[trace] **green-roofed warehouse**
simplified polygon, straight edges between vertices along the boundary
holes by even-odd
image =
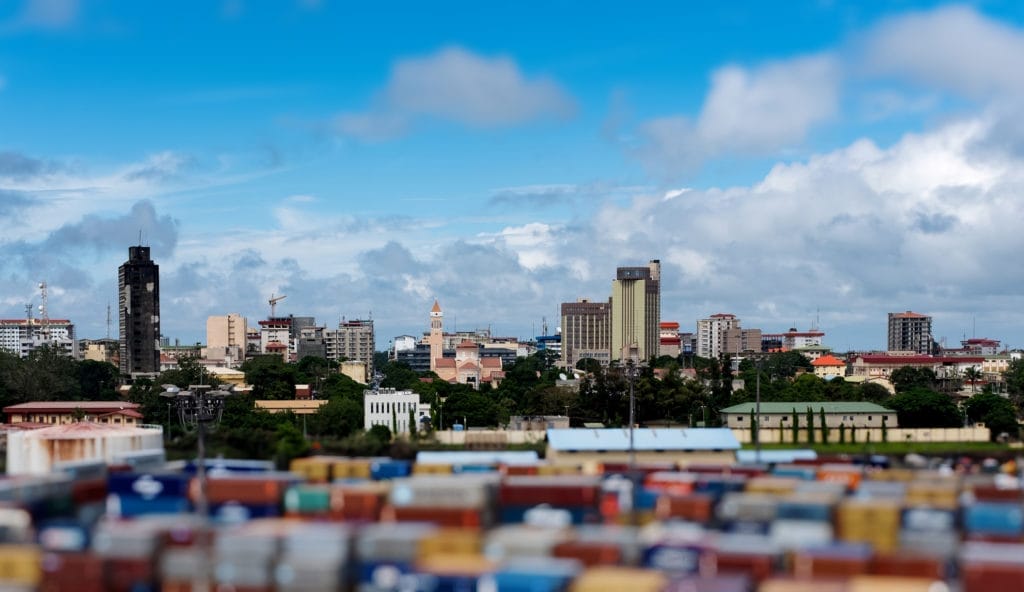
[[[795,409],[799,428],[807,428],[807,408],[813,410],[815,427],[820,427],[820,413],[823,408],[827,425],[831,428],[837,428],[842,424],[848,427],[866,427],[881,428],[884,420],[887,428],[898,428],[896,412],[876,404],[863,402],[761,402],[760,407],[760,418],[759,427],[764,428],[791,428]],[[720,411],[724,425],[730,428],[750,428],[750,417],[755,408],[755,403],[745,403],[725,408]]]

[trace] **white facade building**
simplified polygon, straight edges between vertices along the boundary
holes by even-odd
[[[44,344],[48,344],[62,351],[70,357],[77,358],[78,354],[74,325],[68,320],[60,319],[49,319],[44,328],[42,319],[0,319],[0,348],[25,358],[33,351]]]
[[[375,425],[382,425],[391,430],[393,434],[410,434],[410,427],[417,429],[416,426],[410,426],[410,413],[414,418],[415,423],[430,417],[430,404],[421,404],[419,394],[410,390],[380,389],[364,391],[364,429],[368,430]]]
[[[740,321],[734,314],[721,313],[712,315],[708,318],[697,320],[697,348],[696,355],[705,358],[718,358],[724,350],[725,340],[725,335],[728,330],[740,328]]]

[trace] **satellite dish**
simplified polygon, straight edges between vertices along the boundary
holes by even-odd
[[[560,372],[559,377],[561,381],[566,381],[568,380],[566,375],[565,373],[561,373]]]

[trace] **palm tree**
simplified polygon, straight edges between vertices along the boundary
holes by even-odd
[[[964,378],[970,382],[971,387],[971,391],[973,394],[976,390],[976,381],[982,378],[983,374],[977,367],[973,366],[968,368],[964,370]]]

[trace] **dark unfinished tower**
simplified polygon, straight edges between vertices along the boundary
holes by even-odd
[[[160,371],[159,356],[160,322],[159,287],[159,267],[150,259],[150,247],[132,246],[129,250],[129,258],[119,269],[119,333],[120,371],[122,375],[133,375],[141,373],[156,373]]]

